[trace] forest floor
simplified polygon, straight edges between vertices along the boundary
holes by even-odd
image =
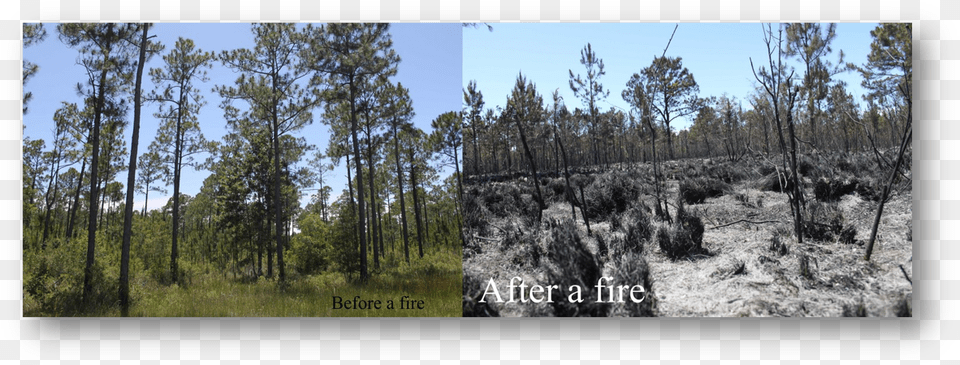
[[[461,250],[450,248],[428,253],[424,259],[411,256],[411,265],[396,263],[375,273],[368,282],[362,284],[338,272],[309,275],[289,274],[287,287],[280,289],[276,280],[262,277],[255,281],[243,281],[214,270],[207,270],[192,276],[185,286],[161,284],[145,275],[135,275],[131,282],[132,305],[130,311],[131,317],[409,317],[453,317],[461,315],[460,303],[462,282]],[[57,309],[57,313],[46,312],[30,294],[24,294],[24,317],[30,317],[79,315],[83,316],[120,317],[120,309],[113,303],[101,303],[97,307],[78,314],[73,310]],[[351,307],[334,309],[335,297],[341,297],[341,303]],[[379,299],[379,309],[373,308],[375,303]]]
[[[646,299],[653,310],[645,315],[672,317],[722,317],[783,316],[792,317],[893,316],[909,314],[912,285],[906,277],[912,274],[912,204],[909,178],[897,185],[885,206],[871,260],[862,259],[878,204],[875,198],[881,173],[871,183],[861,176],[860,185],[873,188],[841,195],[838,200],[822,202],[815,198],[814,183],[817,179],[854,180],[857,174],[839,169],[826,158],[804,178],[807,219],[823,226],[836,225],[836,232],[798,241],[792,230],[791,212],[787,194],[763,188],[766,175],[755,171],[762,161],[744,166],[706,160],[670,161],[663,165],[667,180],[665,193],[673,217],[682,179],[730,174],[730,168],[748,171],[724,184],[722,195],[683,207],[703,223],[702,251],[670,259],[660,247],[658,234],[650,234],[640,251],[649,277]],[[570,275],[556,275],[558,259],[551,257],[550,248],[558,234],[549,232],[571,221],[571,205],[562,199],[562,186],[543,212],[543,222],[564,222],[536,224],[530,184],[514,180],[466,187],[478,201],[477,208],[466,210],[470,239],[464,256],[464,290],[475,297],[484,290],[491,277],[504,289],[512,277],[521,277],[527,285],[570,285]],[[625,252],[614,247],[628,235],[629,214],[613,214],[590,221],[590,235],[578,206],[574,232],[589,252],[595,257],[603,277],[617,277]],[[655,201],[649,165],[642,164],[619,171],[615,166],[604,172],[584,173],[583,181],[610,183],[610,175],[629,177],[639,189],[637,196],[626,203],[626,208],[639,207],[648,214],[650,231],[655,232],[671,224],[651,214]],[[509,302],[487,304],[502,316],[558,316],[556,304]],[[631,315],[616,304],[600,315]],[[862,157],[852,171],[867,171],[870,158]],[[550,199],[550,178],[542,188]],[[505,197],[491,198],[492,191],[501,191]],[[520,207],[512,210],[502,205],[512,202]],[[594,289],[595,283],[586,283],[585,291]],[[787,248],[779,250],[774,240]],[[596,311],[576,315],[598,315]],[[841,226],[849,237],[839,234]]]

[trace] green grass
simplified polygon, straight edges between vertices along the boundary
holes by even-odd
[[[136,317],[338,317],[364,316],[381,317],[402,317],[406,316],[427,317],[461,316],[462,312],[462,260],[458,249],[429,253],[422,259],[411,257],[411,264],[398,263],[374,273],[367,283],[359,283],[340,273],[331,272],[306,276],[289,274],[286,287],[280,288],[275,280],[262,278],[255,282],[242,282],[214,271],[194,275],[186,286],[160,284],[143,276],[135,277],[131,283],[133,304],[129,315]],[[381,301],[381,309],[333,309],[333,296],[340,296],[345,301],[351,301],[355,297]],[[121,315],[116,305],[100,305],[98,309],[85,314],[108,317]],[[423,300],[424,309],[400,309],[400,300],[403,296],[416,300]],[[25,301],[25,316],[47,316],[33,308]],[[388,300],[394,301],[394,309],[387,309]]]

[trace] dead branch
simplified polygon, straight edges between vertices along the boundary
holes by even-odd
[[[906,272],[903,266],[904,265],[899,265],[899,267],[904,276],[908,282],[912,285],[912,281],[908,274]]]
[[[724,227],[740,223],[762,224],[771,223],[781,223],[783,222],[774,220],[766,221],[753,221],[741,219],[737,221],[712,227],[708,228],[711,229],[715,229]]]
[[[501,240],[497,239],[484,237],[474,234],[473,236],[475,239],[492,242],[498,242]]]

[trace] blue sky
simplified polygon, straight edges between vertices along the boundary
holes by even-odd
[[[604,61],[606,74],[599,80],[610,93],[606,100],[597,104],[604,112],[612,106],[629,110],[621,95],[629,78],[651,64],[653,58],[661,55],[676,25],[672,23],[655,24],[625,23],[555,23],[545,24],[523,23],[492,24],[493,30],[467,28],[463,33],[463,89],[472,80],[476,80],[488,108],[503,106],[516,81],[519,72],[536,84],[537,90],[544,98],[545,105],[552,103],[551,94],[558,88],[569,110],[585,107],[569,88],[569,70],[584,77],[587,71],[580,63],[580,52],[589,42],[596,55]],[[750,65],[750,57],[758,67],[768,61],[760,23],[681,23],[667,52],[667,56],[679,56],[699,84],[701,97],[726,95],[735,97],[749,107],[746,97],[752,93],[756,84]],[[842,23],[837,26],[837,34],[831,46],[833,52],[826,58],[836,64],[841,48],[844,53],[844,62],[865,63],[871,41],[869,32],[876,27],[875,23]],[[859,75],[846,73],[835,77],[847,81],[849,90],[859,102],[862,92]],[[690,121],[681,119],[671,126],[683,130],[689,126]],[[792,62],[802,75],[802,63]]]
[[[459,110],[461,106],[461,24],[392,24],[390,30],[396,51],[402,59],[393,82],[401,82],[409,91],[416,113],[414,124],[429,133],[432,119],[445,112]],[[24,117],[24,136],[34,139],[44,139],[49,147],[54,126],[53,116],[61,101],[81,103],[73,88],[79,82],[85,82],[86,77],[82,67],[76,64],[78,52],[59,41],[55,23],[47,23],[46,27],[48,34],[44,42],[24,49],[23,59],[39,64],[40,70],[25,86],[25,91],[32,91],[34,96],[28,105],[29,111]],[[189,24],[161,23],[155,26],[151,32],[166,46],[164,54],[170,50],[178,37],[192,38],[199,49],[216,53],[225,50],[254,46],[254,41],[248,23]],[[208,74],[210,81],[197,84],[207,103],[201,110],[198,121],[207,140],[220,140],[226,132],[222,109],[218,108],[222,98],[210,90],[216,85],[232,84],[238,75],[216,62]],[[314,110],[314,122],[294,135],[307,137],[308,142],[325,151],[328,142],[329,128],[320,122],[322,108]],[[159,121],[152,116],[158,109],[157,104],[147,104],[143,110],[139,150],[142,155],[153,140]],[[209,171],[184,170],[181,189],[184,194],[196,195]],[[342,160],[328,184],[333,187],[333,197],[337,196],[347,186],[345,165]],[[152,192],[148,205],[150,209],[162,206],[173,192],[169,186],[167,196]],[[147,65],[148,69],[162,66],[162,57],[154,57]],[[154,85],[144,71],[144,90],[152,90]],[[145,198],[140,193],[135,199],[135,207],[142,207]],[[131,108],[126,138],[129,147],[132,113]],[[117,176],[117,181],[126,182],[126,172]],[[309,201],[306,195],[303,202]]]

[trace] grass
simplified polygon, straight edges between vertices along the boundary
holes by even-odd
[[[162,285],[141,275],[132,280],[132,303],[130,315],[136,317],[394,317],[444,317],[461,315],[462,273],[460,250],[447,249],[439,252],[428,253],[422,260],[412,256],[410,266],[403,263],[396,267],[385,269],[376,274],[365,284],[358,283],[342,274],[333,272],[306,276],[291,275],[285,288],[279,288],[275,280],[262,278],[255,282],[242,282],[215,272],[197,275],[188,286]],[[351,301],[357,296],[364,300],[381,300],[381,309],[333,309],[333,296],[340,296],[345,301]],[[118,306],[102,306],[91,315],[106,317],[121,315]],[[409,299],[423,301],[423,309],[400,309],[400,299],[405,296]],[[45,316],[31,301],[25,300],[24,316]],[[394,309],[386,309],[389,300],[394,301]]]

